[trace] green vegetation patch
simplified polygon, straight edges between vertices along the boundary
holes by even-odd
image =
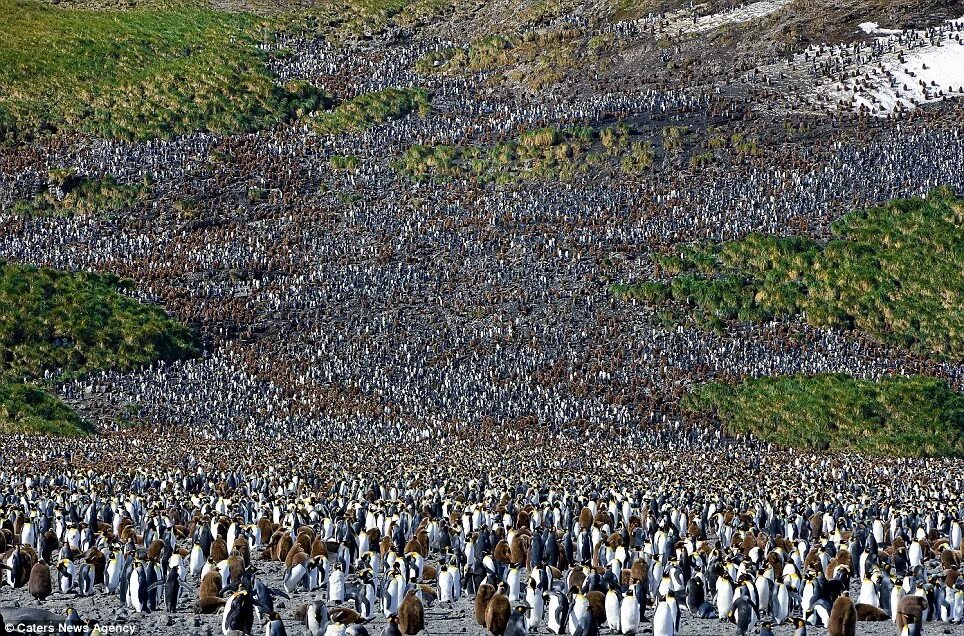
[[[35,433],[66,436],[84,435],[93,432],[93,427],[87,422],[83,420],[72,410],[51,394],[39,388],[21,383],[2,383],[0,387],[0,433],[6,434]]]
[[[18,201],[11,206],[10,213],[23,216],[106,216],[131,207],[146,199],[150,192],[151,184],[148,179],[138,184],[119,184],[112,176],[96,177],[77,177],[71,169],[66,171],[52,171],[48,188],[30,199]]]
[[[752,434],[757,437],[780,446],[809,451],[854,452],[875,455],[916,457],[964,456],[964,394],[951,390],[943,380],[924,377],[888,377],[878,381],[858,380],[846,375],[828,374],[813,376],[768,377],[748,380],[735,386],[719,383],[703,385],[684,397],[684,408],[691,411],[715,413],[729,434]]]
[[[783,238],[755,233],[742,240],[685,247],[656,257],[659,266],[672,277],[667,281],[652,281],[641,284],[613,286],[612,291],[621,297],[638,298],[657,305],[673,301],[705,327],[722,328],[729,321],[763,321],[800,314],[812,326],[863,331],[879,341],[954,362],[964,360],[964,199],[956,198],[949,189],[937,189],[924,198],[900,200],[845,215],[832,226],[833,238],[824,244],[802,237]]]
[[[428,93],[423,89],[409,89],[387,88],[381,90],[364,93],[342,103],[330,110],[319,113],[312,118],[313,127],[320,134],[333,134],[363,131],[374,125],[401,118],[415,112],[422,116],[427,115],[431,107]]]
[[[129,291],[129,283],[109,274],[71,273],[0,262],[0,383],[0,431],[75,432],[89,428],[55,398],[42,390],[25,383],[51,377],[68,377],[106,369],[129,370],[161,360],[168,361],[194,356],[198,353],[196,340],[188,328],[167,315],[158,307],[140,303],[121,292]]]
[[[275,83],[266,66],[267,54],[257,46],[269,36],[265,21],[248,14],[222,12],[191,4],[99,10],[59,8],[38,0],[0,0],[0,87],[0,138],[19,138],[46,132],[81,131],[108,138],[141,139],[170,136],[201,130],[225,133],[264,128],[315,109],[320,97],[317,90],[302,81],[282,87]]]
[[[514,138],[488,146],[472,144],[456,145],[412,145],[395,164],[397,170],[415,180],[430,178],[446,179],[471,178],[481,182],[504,184],[525,181],[557,179],[565,180],[587,172],[594,166],[601,166],[609,162],[615,163],[624,174],[640,174],[652,166],[655,154],[649,141],[630,141],[630,131],[624,124],[597,130],[590,127],[547,127],[526,131]]]

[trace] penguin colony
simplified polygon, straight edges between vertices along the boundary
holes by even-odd
[[[59,441],[11,460],[17,439],[4,440],[5,466],[18,463],[18,472],[4,471],[0,541],[0,612],[51,612],[64,604],[77,624],[140,621],[154,615],[211,625],[222,634],[344,636],[433,634],[464,628],[494,636],[700,633],[828,635],[957,633],[964,629],[964,579],[961,575],[964,508],[962,476],[950,473],[954,461],[874,460],[766,453],[773,470],[757,470],[760,451],[682,453],[668,461],[628,452],[601,453],[593,470],[537,464],[537,448],[496,468],[467,472],[448,455],[465,446],[440,447],[433,468],[397,468],[394,479],[301,461],[271,468],[257,461],[227,470],[218,455],[165,455],[185,458],[160,470],[133,468],[158,448],[178,451],[176,442],[161,435],[139,455],[128,448],[120,472],[96,463],[108,441]],[[474,460],[494,462],[498,447],[479,443]],[[90,596],[97,599],[97,620],[75,610]]]

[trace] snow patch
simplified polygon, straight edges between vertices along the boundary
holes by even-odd
[[[690,18],[688,23],[683,24],[680,28],[684,33],[701,33],[711,31],[724,26],[747,22],[765,17],[778,11],[789,4],[793,0],[761,0],[761,1],[743,5],[714,14],[703,16],[694,15]]]
[[[862,110],[875,115],[885,116],[899,110],[910,110],[920,105],[946,99],[964,97],[964,18],[948,21],[939,26],[923,30],[881,30],[876,22],[865,22],[858,26],[863,32],[877,36],[870,41],[841,45],[814,45],[794,58],[793,63],[785,63],[775,69],[780,77],[786,75],[811,86],[799,96],[811,103],[836,108]]]

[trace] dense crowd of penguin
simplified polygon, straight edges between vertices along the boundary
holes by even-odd
[[[447,619],[477,624],[492,636],[632,634],[677,635],[682,619],[699,622],[701,633],[772,634],[774,627],[792,625],[798,636],[823,627],[833,636],[854,635],[863,621],[890,622],[900,636],[921,635],[929,624],[964,624],[964,579],[962,575],[963,481],[957,461],[883,460],[871,465],[862,457],[805,456],[753,444],[676,450],[674,460],[659,464],[660,450],[628,449],[606,455],[600,443],[585,446],[599,458],[591,470],[574,463],[537,468],[538,451],[500,456],[498,440],[482,443],[475,457],[464,439],[443,442],[435,456],[406,469],[393,457],[359,459],[356,469],[280,462],[281,451],[260,462],[225,463],[216,452],[193,457],[186,449],[206,443],[160,434],[142,451],[122,450],[120,436],[90,441],[52,441],[21,458],[11,451],[37,438],[4,439],[0,570],[4,586],[26,590],[34,603],[12,610],[17,617],[54,618],[43,606],[51,600],[105,595],[121,620],[153,612],[217,614],[222,634],[365,636],[375,618],[386,621],[380,636],[434,634]],[[116,462],[144,460],[157,452],[185,459],[152,468]],[[72,608],[63,619],[98,629]],[[562,452],[566,439],[545,442],[546,451]],[[786,465],[782,473],[761,471],[761,463]],[[460,454],[475,470],[465,471],[452,461]],[[274,568],[283,574],[269,584],[263,575]],[[359,443],[359,456],[375,449]]]
[[[482,631],[493,636],[704,633],[850,636],[872,621],[901,636],[961,629],[964,619],[962,464],[956,461],[798,455],[747,439],[729,439],[716,425],[680,418],[679,397],[702,380],[796,373],[927,373],[964,386],[964,368],[796,322],[736,327],[724,334],[662,323],[650,310],[612,297],[608,284],[652,275],[651,252],[686,241],[735,238],[756,231],[826,236],[830,222],[854,207],[948,185],[964,191],[964,109],[952,100],[879,118],[829,105],[818,113],[787,114],[774,76],[734,69],[722,85],[697,76],[684,83],[616,81],[598,72],[581,87],[534,97],[500,88],[496,72],[422,76],[414,68],[423,54],[462,43],[398,31],[343,46],[306,33],[286,35],[270,65],[281,81],[307,79],[343,99],[388,86],[425,86],[432,92],[433,110],[346,135],[318,136],[301,122],[243,135],[196,134],[144,142],[54,138],[0,151],[0,207],[43,189],[49,169],[67,167],[131,184],[151,175],[151,199],[114,217],[0,215],[0,257],[63,269],[107,271],[134,278],[140,299],[159,302],[201,331],[206,353],[196,359],[127,372],[107,371],[58,383],[55,391],[101,427],[98,438],[66,441],[9,435],[0,438],[0,613],[6,623],[53,621],[103,635],[111,622],[136,625],[143,616],[191,617],[225,635],[402,636]],[[493,144],[538,126],[608,125],[620,120],[656,140],[663,126],[722,127],[757,138],[763,154],[724,159],[699,171],[673,156],[643,176],[589,172],[565,181],[486,184],[467,179],[411,181],[391,165],[411,144]],[[779,0],[705,16],[703,7],[599,26],[581,15],[559,16],[558,24],[624,40],[668,39],[664,62],[676,56],[680,39],[709,25],[783,7]],[[826,78],[892,50],[878,43],[809,50],[782,70]],[[908,50],[961,39],[956,24],[900,36],[891,46]],[[354,172],[332,169],[333,156],[358,156]],[[161,632],[192,631],[179,621]],[[119,413],[141,425],[128,429]]]

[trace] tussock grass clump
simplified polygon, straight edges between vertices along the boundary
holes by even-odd
[[[0,433],[29,432],[63,435],[88,433],[93,429],[58,399],[33,383],[55,378],[66,378],[105,369],[129,370],[161,360],[168,361],[195,356],[198,352],[197,340],[188,328],[167,315],[161,308],[141,303],[126,295],[130,284],[114,276],[81,272],[73,273],[30,267],[0,261]]]
[[[373,125],[383,123],[389,120],[402,118],[414,112],[424,117],[429,113],[431,106],[428,93],[423,89],[409,89],[387,88],[381,90],[365,93],[340,104],[331,110],[318,113],[312,120],[313,127],[320,134],[334,134],[364,131]]]
[[[471,144],[457,145],[411,146],[395,164],[396,169],[413,179],[438,178],[442,179],[469,178],[482,182],[506,184],[528,181],[560,179],[566,180],[612,161],[625,175],[638,175],[653,166],[654,156],[652,143],[648,141],[630,141],[629,127],[622,124],[597,130],[589,126],[566,127],[544,127],[523,132],[516,137],[486,146]]]
[[[964,456],[964,395],[950,389],[943,380],[925,377],[888,377],[879,381],[859,380],[846,375],[829,374],[813,376],[801,375],[752,379],[736,385],[713,383],[698,387],[684,399],[684,408],[696,412],[709,412],[716,415],[730,434],[752,434],[761,439],[786,447],[809,451],[852,452],[874,455],[914,457]]]
[[[265,20],[248,14],[223,12],[192,4],[96,10],[57,7],[39,0],[0,0],[0,87],[0,138],[19,139],[50,132],[81,131],[108,138],[139,139],[166,137],[201,130],[226,133],[259,129],[314,110],[320,97],[317,90],[303,82],[278,87],[266,68],[267,54],[257,46],[269,36]]]
[[[0,388],[0,433],[7,434],[34,433],[64,436],[86,435],[93,432],[93,427],[81,418],[74,411],[48,392],[36,387],[20,383],[1,383]]]
[[[9,213],[24,216],[106,216],[131,207],[146,198],[149,194],[151,186],[150,179],[137,184],[119,184],[112,176],[96,177],[77,177],[71,170],[64,174],[53,172],[50,178],[48,188],[30,199],[18,201],[11,206]]]
[[[737,241],[689,246],[658,256],[657,261],[670,280],[619,288],[619,295],[658,303],[670,299],[705,327],[722,328],[731,320],[758,322],[799,314],[813,326],[865,332],[880,342],[954,362],[964,361],[964,201],[947,188],[932,191],[926,198],[904,199],[845,215],[832,226],[833,238],[824,244],[802,237],[782,237],[754,234]]]

